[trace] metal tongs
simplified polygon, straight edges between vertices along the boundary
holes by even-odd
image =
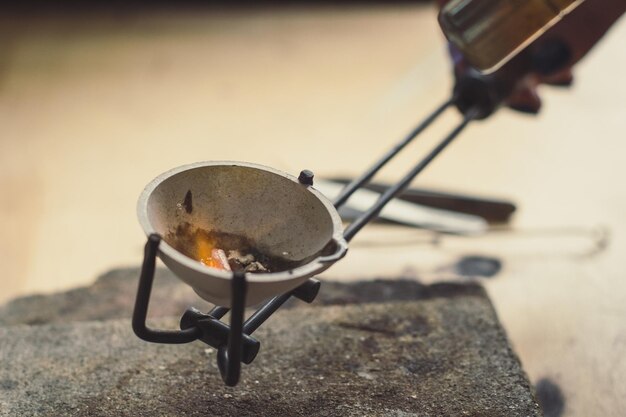
[[[232,308],[216,306],[207,315],[190,307],[181,318],[180,325],[181,330],[164,330],[147,328],[146,322],[149,300],[154,277],[156,259],[161,237],[155,234],[150,235],[146,244],[143,263],[132,321],[134,332],[142,339],[150,342],[176,344],[200,340],[218,350],[217,361],[223,381],[230,386],[236,385],[240,379],[241,362],[248,364],[254,360],[260,348],[260,343],[250,335],[289,299],[293,296],[309,303],[315,299],[320,287],[320,282],[312,277],[298,287],[286,293],[272,298],[266,302],[244,322],[245,299],[247,286],[245,274],[234,274],[231,283]],[[345,186],[333,203],[337,209],[344,205],[353,194],[369,182],[380,170],[436,120],[449,106],[456,105],[463,113],[463,120],[398,182],[384,191],[371,207],[350,224],[344,231],[345,240],[349,241],[385,207],[389,202],[406,189],[416,176],[424,170],[468,125],[472,121],[486,116],[487,112],[481,107],[462,108],[461,96],[456,91],[452,98],[440,105],[401,141],[393,147],[360,176]],[[313,174],[305,170],[298,179],[302,182],[312,183]],[[230,326],[219,320],[230,311]]]

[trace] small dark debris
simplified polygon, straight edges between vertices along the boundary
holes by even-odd
[[[18,386],[18,382],[14,380],[10,379],[2,379],[4,380],[0,380],[0,389],[5,390],[11,390],[17,387]]]
[[[237,271],[254,272],[268,272],[268,267],[261,262],[256,260],[255,256],[251,253],[246,254],[242,254],[240,250],[230,250],[227,257],[230,265],[232,269]]]

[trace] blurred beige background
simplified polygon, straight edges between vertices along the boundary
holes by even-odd
[[[140,264],[144,237],[135,218],[135,202],[142,188],[156,175],[172,167],[199,160],[222,159],[254,161],[293,173],[309,167],[318,175],[357,174],[449,94],[451,83],[443,38],[437,26],[433,7],[409,6],[294,9],[249,11],[167,10],[137,13],[53,16],[18,19],[1,16],[0,71],[0,209],[0,300],[28,293],[57,291],[88,283],[112,267]],[[622,185],[626,174],[626,85],[625,22],[621,20],[607,38],[576,70],[577,82],[571,91],[544,88],[545,107],[538,118],[502,111],[488,121],[475,124],[416,181],[421,186],[514,198],[520,205],[515,224],[518,234],[496,234],[477,239],[445,239],[437,249],[426,244],[423,232],[372,226],[355,240],[349,256],[325,274],[331,278],[348,279],[410,275],[426,280],[454,275],[445,268],[461,254],[474,253],[503,257],[506,269],[498,278],[485,284],[532,381],[547,376],[561,385],[567,401],[566,416],[621,416],[626,414],[626,292],[623,254],[626,249],[626,191]],[[452,111],[380,176],[390,181],[402,174],[426,147],[444,134],[459,117]],[[594,241],[588,232],[599,226],[611,231],[610,247],[598,255],[588,256]]]

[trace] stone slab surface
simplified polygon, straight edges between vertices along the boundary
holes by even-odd
[[[45,416],[49,415],[94,416],[482,416],[537,416],[541,414],[519,362],[512,350],[483,289],[475,285],[447,285],[413,288],[425,296],[410,302],[404,301],[328,306],[307,306],[279,311],[255,335],[261,342],[261,351],[253,364],[244,366],[241,383],[233,389],[222,384],[215,362],[215,351],[199,342],[186,345],[160,345],[143,342],[134,336],[128,319],[5,326],[0,328],[2,364],[0,368],[0,416]],[[157,319],[162,326],[175,326],[177,319]],[[398,283],[402,297],[406,297],[406,283]]]
[[[127,318],[131,316],[140,273],[140,268],[116,269],[102,275],[91,285],[49,295],[34,295],[17,298],[8,302],[0,307],[0,325],[31,324],[35,325],[58,322],[97,320],[117,318]],[[150,307],[150,317],[174,316],[182,314],[186,307],[192,304],[200,308],[209,306],[195,294],[191,288],[180,281],[167,269],[157,268],[154,281]]]

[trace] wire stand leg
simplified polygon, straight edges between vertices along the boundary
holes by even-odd
[[[144,258],[137,293],[133,314],[132,323],[133,330],[138,337],[146,341],[156,343],[179,344],[192,342],[200,337],[201,333],[198,328],[194,327],[181,330],[158,330],[147,327],[146,323],[148,307],[154,278],[155,270],[156,258],[161,238],[158,234],[151,234],[145,246]]]
[[[224,383],[229,386],[234,386],[239,382],[242,356],[243,324],[245,305],[245,300],[247,289],[247,284],[245,274],[241,272],[235,272],[231,281],[232,288],[231,295],[232,301],[231,303],[230,330],[227,344],[218,348],[217,364]]]

